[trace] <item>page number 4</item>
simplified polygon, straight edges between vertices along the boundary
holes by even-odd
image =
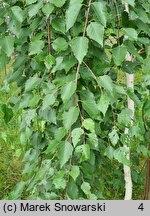
[[[138,208],[139,210],[143,211],[144,209],[143,203],[141,203]]]

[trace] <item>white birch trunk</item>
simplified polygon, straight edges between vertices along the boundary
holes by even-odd
[[[125,195],[124,200],[131,200],[132,198],[132,183],[131,170],[129,166],[125,165],[123,167],[124,171],[125,187]],[[132,88],[134,91],[134,76],[135,75],[126,73],[126,80],[127,88]],[[132,111],[131,120],[131,125],[134,117],[134,104],[133,100],[131,100],[128,96],[127,102],[128,100],[127,104],[128,108]],[[126,156],[129,161],[130,159],[130,147],[128,147],[125,143],[124,146],[126,150],[127,154]],[[123,1],[123,2],[125,9],[126,12],[129,13],[129,9],[128,4]],[[127,52],[126,59],[128,61],[132,61],[132,56],[128,53]],[[125,134],[128,134],[128,128],[125,128]]]

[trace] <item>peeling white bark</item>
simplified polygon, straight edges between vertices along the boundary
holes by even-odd
[[[125,165],[123,166],[124,172],[125,188],[125,195],[124,200],[131,200],[132,198],[132,183],[131,170],[129,166]],[[127,88],[132,88],[134,91],[134,75],[132,74],[127,74],[126,72],[126,80]],[[127,105],[130,110],[132,111],[131,120],[131,125],[134,117],[134,104],[133,100],[132,100],[128,97],[127,101]],[[127,153],[126,156],[127,159],[130,160],[130,147],[125,144],[124,145]],[[126,12],[129,13],[129,8],[128,4],[123,1],[123,2],[125,9]],[[126,61],[132,61],[132,57],[128,52],[126,56]],[[125,134],[128,134],[129,131],[128,128],[125,128]]]

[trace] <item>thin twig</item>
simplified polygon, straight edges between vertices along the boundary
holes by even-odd
[[[120,36],[120,17],[118,7],[116,0],[114,0],[113,4],[114,2],[114,7],[116,15],[116,19],[117,29],[117,42],[119,46],[120,44],[120,38],[119,40]]]
[[[97,78],[93,72],[85,62],[83,60],[83,63],[87,68],[92,75],[96,82],[101,92],[102,94],[103,92],[102,87],[100,85]]]

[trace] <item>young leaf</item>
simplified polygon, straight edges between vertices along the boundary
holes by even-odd
[[[42,50],[44,46],[44,41],[40,40],[36,40],[36,41],[31,42],[29,49],[29,55],[39,54]]]
[[[64,38],[59,37],[58,39],[57,37],[57,39],[53,41],[52,45],[53,49],[57,51],[57,52],[64,51],[68,48],[68,44]]]
[[[130,109],[126,108],[125,109],[124,108],[118,116],[118,123],[124,126],[128,126],[126,127],[130,126],[131,122],[132,111]]]
[[[90,159],[90,148],[88,144],[82,144],[84,145],[77,146],[75,151],[78,153],[82,153],[81,154],[80,162],[82,162],[86,161]]]
[[[26,5],[29,5],[34,3],[38,1],[36,0],[24,0],[26,1]]]
[[[106,155],[111,161],[113,159],[114,155],[114,148],[112,146],[108,146],[105,150],[104,155]]]
[[[127,53],[127,48],[124,46],[120,46],[113,48],[112,53],[113,59],[115,63],[117,66],[121,65],[121,64],[124,60]]]
[[[111,142],[114,146],[118,143],[119,138],[116,127],[113,128],[113,129],[108,135]]]
[[[87,195],[88,195],[92,192],[90,192],[91,188],[90,184],[87,182],[83,182],[81,186],[82,191]]]
[[[75,92],[76,88],[76,83],[73,81],[69,82],[67,84],[62,87],[61,92],[61,97],[64,103],[66,103],[71,97]]]
[[[81,64],[83,60],[83,59],[87,53],[88,49],[88,39],[85,37],[77,37],[73,39],[70,43],[71,48],[75,56],[79,62]]]
[[[93,100],[85,100],[84,102],[83,100],[83,104],[82,102],[84,110],[88,113],[91,118],[94,119],[92,118],[97,119],[98,118],[100,113],[98,109],[98,107],[95,101]]]
[[[135,0],[125,0],[125,2],[133,7],[135,6]]]
[[[55,6],[60,8],[65,4],[66,0],[50,0],[50,3],[54,4]]]
[[[81,136],[84,132],[82,128],[77,128],[73,129],[73,130],[71,134],[73,145],[75,148],[76,146],[80,140],[80,138]]]
[[[64,127],[60,127],[56,132],[55,135],[55,139],[58,141],[60,141],[65,137],[66,133],[66,129]]]
[[[53,155],[55,153],[59,145],[60,144],[58,140],[54,139],[56,140],[50,140],[50,142],[47,148],[44,152],[46,154],[52,153]]]
[[[123,29],[126,35],[128,36],[129,40],[133,41],[137,41],[138,35],[137,31],[135,29],[131,28],[125,28]]]
[[[79,166],[72,166],[71,170],[70,175],[74,180],[75,182],[78,176],[79,176],[80,172]]]
[[[106,4],[103,0],[103,2],[94,2],[93,4],[93,8],[96,16],[99,22],[105,27],[106,27],[107,17],[107,11]]]
[[[98,105],[99,112],[100,110],[103,114],[105,117],[105,115],[110,103],[110,101],[108,97],[109,96],[107,96],[103,94],[102,93],[100,100],[99,100],[97,105]]]
[[[83,0],[70,0],[69,8],[67,9],[66,14],[66,31],[68,31],[74,24],[76,20],[82,6],[82,4]]]
[[[55,8],[53,4],[49,3],[45,4],[45,5],[42,9],[42,11],[47,17],[53,12],[54,8]]]
[[[93,147],[96,148],[98,147],[98,139],[96,134],[95,133],[95,132],[88,134],[88,138],[90,139],[88,139]]]
[[[53,55],[48,55],[45,60],[44,62],[46,67],[47,67],[47,68],[49,71],[52,66],[53,65],[56,63],[55,57],[51,56]]]
[[[102,87],[104,87],[104,89],[105,89],[112,93],[113,91],[113,87],[114,89],[112,79],[109,77],[111,76],[105,75],[102,76],[101,75],[98,79],[99,82]]]
[[[104,26],[101,25],[101,24],[94,22],[90,22],[92,23],[88,25],[87,30],[87,34],[89,37],[97,42],[103,47],[103,43],[104,31]]]
[[[29,78],[25,84],[25,91],[30,91],[34,89],[38,86],[40,82],[40,78],[39,78],[35,76],[30,78]]]
[[[56,99],[53,94],[49,94],[45,96],[43,100],[43,104],[42,108],[43,110],[54,104]]]
[[[24,18],[23,14],[23,10],[18,6],[13,6],[15,7],[11,7],[12,12],[15,18],[18,22],[22,23]]]
[[[77,121],[79,114],[79,109],[76,107],[72,107],[68,110],[70,111],[64,112],[63,117],[63,122],[64,126],[66,129],[67,130],[71,129],[71,126]]]
[[[37,14],[41,8],[43,3],[41,0],[39,3],[33,4],[29,6],[28,15],[29,13],[29,18],[31,18]]]
[[[71,156],[73,151],[73,147],[72,146],[69,142],[65,141],[66,142],[61,142],[58,149],[58,154],[59,160],[61,167],[62,168],[64,164],[68,161]]]
[[[65,189],[66,187],[66,180],[62,177],[58,177],[60,176],[56,177],[53,179],[53,184],[54,184],[56,189],[58,190],[59,189]]]
[[[89,118],[88,119],[84,119],[83,123],[82,124],[82,125],[85,129],[91,131],[89,132],[94,132],[95,130],[95,124],[93,120]]]
[[[2,42],[2,48],[8,57],[10,57],[14,51],[14,37],[10,35],[9,36],[5,36],[3,41]]]

